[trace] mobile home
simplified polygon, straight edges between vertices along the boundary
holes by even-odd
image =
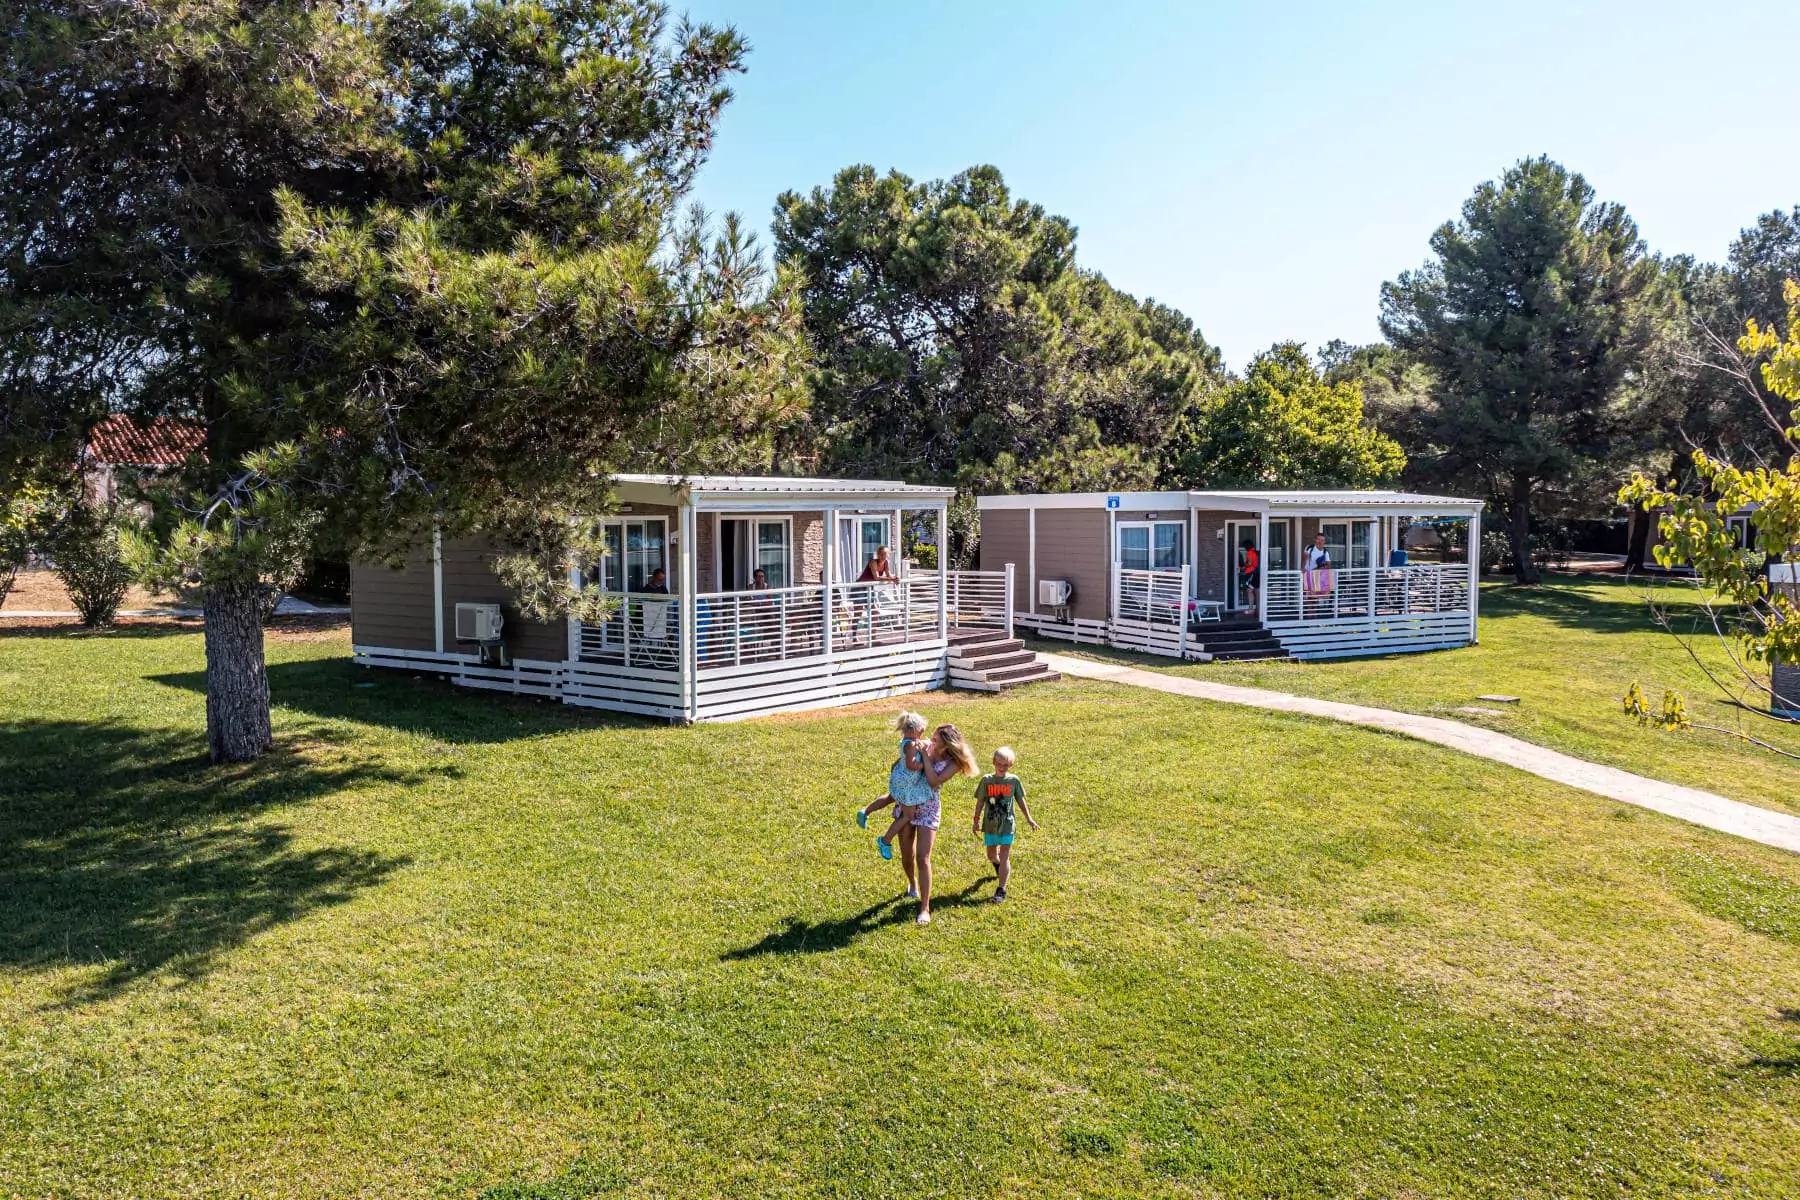
[[[1386,491],[1283,491],[1236,490],[1012,495],[979,497],[982,570],[992,572],[1013,564],[1016,621],[1046,637],[1109,644],[1183,657],[1239,658],[1285,656],[1315,658],[1447,648],[1477,640],[1481,500]],[[1329,566],[1309,572],[1303,555],[1322,536]],[[1244,571],[1252,551],[1259,566],[1254,576]]]
[[[909,568],[899,551],[904,523],[924,525],[941,547],[951,489],[843,479],[622,475],[610,481],[611,500],[600,522],[607,551],[599,561],[569,567],[609,595],[613,607],[600,623],[526,621],[490,567],[498,547],[480,540],[437,539],[416,549],[401,569],[366,562],[352,565],[352,635],[355,660],[363,665],[443,674],[462,686],[506,691],[683,722],[719,720],[847,704],[944,686],[948,682],[993,688],[1049,677],[1011,637],[1009,589],[1005,570],[962,572]],[[877,547],[890,547],[895,579],[858,581]]]

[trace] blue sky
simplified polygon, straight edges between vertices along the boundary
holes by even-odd
[[[1586,175],[1604,199],[1625,203],[1653,250],[1719,259],[1738,230],[1764,211],[1800,204],[1800,138],[1791,86],[1800,4],[1610,3],[1413,4],[1066,2],[671,0],[696,20],[736,25],[753,47],[696,194],[712,210],[737,209],[766,234],[772,201],[783,189],[811,189],[853,162],[935,179],[980,162],[999,166],[1013,191],[1076,223],[1080,261],[1126,291],[1170,303],[1194,319],[1235,368],[1277,339],[1375,341],[1380,283],[1425,260],[1430,232],[1455,214],[1474,186],[1522,157],[1545,153]]]

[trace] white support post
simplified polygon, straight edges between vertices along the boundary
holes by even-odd
[[[1035,614],[1038,590],[1036,544],[1036,507],[1027,508],[1028,526],[1028,580],[1027,611]]]
[[[949,628],[949,581],[948,560],[949,554],[947,532],[947,506],[941,503],[935,508],[935,540],[938,562],[939,583],[938,638],[947,641]]]
[[[1257,620],[1259,625],[1266,625],[1267,599],[1267,586],[1269,578],[1268,555],[1269,515],[1266,509],[1259,514],[1258,552],[1259,560],[1259,570],[1256,576],[1257,584]]]
[[[1108,590],[1105,617],[1109,624],[1117,618],[1118,561],[1118,550],[1116,533],[1117,510],[1108,508],[1108,538],[1106,550],[1106,560],[1108,567]]]
[[[580,656],[581,622],[572,615],[567,618],[567,660],[572,663],[578,660]],[[578,563],[572,563],[570,570],[570,584],[578,593],[583,585],[582,569]]]
[[[1015,564],[1009,562],[1004,565],[1005,583],[1005,594],[1004,613],[1006,634],[1010,639],[1013,635],[1015,599],[1014,594],[1016,571]]]
[[[697,658],[698,640],[695,556],[694,512],[692,502],[683,502],[679,510],[679,546],[680,584],[679,608],[680,690],[685,721],[691,723],[697,720]]]
[[[434,612],[434,647],[437,654],[442,655],[445,651],[444,602],[441,532],[434,529],[432,540],[432,565]]]
[[[1468,540],[1468,563],[1469,577],[1468,584],[1469,598],[1468,602],[1469,616],[1468,641],[1472,644],[1478,644],[1478,625],[1481,548],[1481,517],[1479,509],[1469,517]]]
[[[1181,598],[1178,614],[1179,633],[1178,656],[1185,662],[1188,640],[1189,621],[1188,612],[1188,600],[1193,569],[1191,564],[1184,563],[1182,567],[1182,579]]]
[[[1198,514],[1198,509],[1189,508],[1189,524],[1188,547],[1185,557],[1188,564],[1194,568],[1190,577],[1188,599],[1197,599],[1197,566],[1200,554]]]
[[[823,570],[821,652],[828,659],[833,652],[832,630],[834,618],[834,601],[833,588],[837,570],[837,509],[828,507],[824,512],[824,565]]]

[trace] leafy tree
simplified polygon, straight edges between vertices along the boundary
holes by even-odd
[[[672,23],[651,0],[37,0],[0,6],[6,48],[0,58],[0,370],[11,411],[0,436],[0,491],[44,461],[69,460],[86,427],[106,411],[187,417],[205,425],[206,453],[187,470],[188,517],[170,536],[162,570],[205,595],[209,742],[214,759],[248,759],[271,742],[258,612],[301,548],[321,537],[363,555],[394,556],[438,527],[450,536],[480,528],[519,544],[545,575],[581,540],[569,514],[598,507],[604,475],[623,466],[699,469],[763,457],[796,400],[786,381],[800,347],[791,286],[762,274],[733,226],[714,243],[674,213],[707,151],[745,45],[734,31]]]
[[[1675,491],[1641,473],[1619,493],[1619,500],[1645,512],[1662,511],[1657,560],[1665,566],[1693,565],[1702,605],[1735,670],[1727,674],[1707,670],[1713,682],[1736,700],[1746,692],[1774,700],[1774,691],[1765,675],[1751,668],[1760,664],[1800,664],[1800,591],[1793,582],[1771,582],[1767,561],[1800,547],[1800,457],[1791,457],[1783,469],[1737,467],[1702,450],[1692,452],[1699,491]],[[1787,335],[1751,319],[1738,349],[1749,359],[1761,359],[1760,383],[1787,406],[1800,426],[1800,284],[1790,281],[1785,285]],[[1750,545],[1741,545],[1726,518],[1747,509],[1754,534]],[[1678,727],[1688,724],[1683,706],[1664,700],[1671,717],[1661,723]],[[1627,697],[1627,707],[1635,712],[1646,707],[1640,698]],[[1800,446],[1800,427],[1788,429],[1787,440]],[[1751,712],[1762,706],[1744,705]]]
[[[1075,263],[1075,229],[1065,220],[1011,195],[994,167],[975,167],[948,180],[921,183],[859,165],[838,173],[830,189],[783,193],[776,207],[775,250],[802,275],[806,332],[817,355],[805,452],[835,473],[1028,491],[1067,482],[1120,487],[1147,483],[1155,472],[1158,449],[1191,397],[1219,373],[1219,357],[1188,320],[1170,308],[1124,295]]]
[[[1521,583],[1538,580],[1530,549],[1533,508],[1547,487],[1580,486],[1608,464],[1621,423],[1624,386],[1650,339],[1658,271],[1622,206],[1598,203],[1585,179],[1544,158],[1521,161],[1496,182],[1483,183],[1463,207],[1461,220],[1443,225],[1430,240],[1436,260],[1382,287],[1382,329],[1391,344],[1430,370],[1436,386],[1426,416],[1438,471],[1488,492],[1505,512],[1516,577]]]
[[[1369,424],[1401,445],[1408,459],[1400,481],[1426,491],[1441,491],[1455,483],[1440,476],[1436,449],[1431,443],[1429,414],[1435,381],[1426,367],[1384,342],[1358,346],[1334,339],[1318,352],[1319,371],[1326,384],[1355,384],[1361,388],[1365,418]]]
[[[1254,358],[1243,378],[1199,397],[1183,416],[1165,450],[1164,482],[1183,488],[1242,487],[1372,487],[1392,482],[1405,467],[1406,457],[1398,443],[1366,423],[1362,387],[1356,382],[1328,383],[1297,343],[1281,343]]]

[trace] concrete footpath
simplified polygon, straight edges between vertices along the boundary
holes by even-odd
[[[1210,682],[1065,655],[1039,653],[1041,661],[1066,676],[1121,684],[1201,699],[1346,722],[1408,736],[1497,762],[1570,787],[1800,854],[1800,817],[1776,812],[1696,789],[1662,782],[1619,769],[1596,764],[1493,731],[1452,720],[1305,697],[1275,691]]]

